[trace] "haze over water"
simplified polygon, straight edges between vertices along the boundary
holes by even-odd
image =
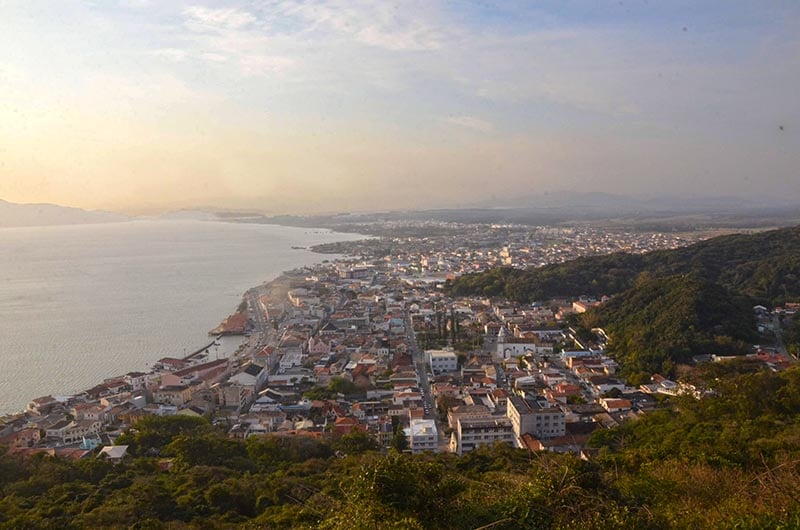
[[[193,221],[140,221],[114,224],[0,229],[0,413],[20,410],[30,399],[47,394],[67,394],[86,389],[109,377],[147,368],[163,356],[182,356],[209,343],[208,332],[237,307],[245,290],[290,269],[323,261],[327,256],[290,248],[361,237],[318,230],[259,225]]]

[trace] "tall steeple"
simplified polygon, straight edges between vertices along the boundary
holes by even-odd
[[[497,336],[497,342],[500,343],[504,343],[506,339],[507,335],[507,329],[505,325],[501,326]]]

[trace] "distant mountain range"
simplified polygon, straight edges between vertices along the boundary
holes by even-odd
[[[547,209],[570,208],[588,209],[592,211],[612,211],[629,214],[663,212],[687,212],[706,213],[710,212],[752,210],[797,207],[797,202],[774,199],[718,196],[670,195],[657,195],[647,196],[614,194],[602,192],[559,191],[499,199],[494,197],[469,206],[474,208],[525,209]]]
[[[155,217],[156,219],[163,220],[186,221],[217,221],[221,218],[216,214],[212,212],[198,209],[186,209],[184,210],[177,210],[161,214]]]
[[[286,215],[250,214],[240,220],[236,212],[217,212],[220,216],[245,222],[262,222],[305,227],[327,227],[345,231],[351,230],[355,225],[391,221],[420,221],[431,220],[462,223],[511,223],[527,225],[553,225],[565,223],[600,223],[610,227],[655,230],[688,230],[707,227],[721,228],[762,227],[788,226],[800,223],[800,202],[756,198],[664,195],[646,197],[619,195],[607,193],[564,191],[507,198],[490,197],[478,203],[466,204],[459,207],[421,210],[393,210],[351,213],[347,212],[313,215]]]
[[[131,219],[125,215],[103,211],[89,211],[77,208],[66,207],[50,204],[19,204],[0,200],[0,227],[50,226],[59,225],[93,224],[125,221]]]
[[[641,229],[690,229],[707,226],[724,227],[788,226],[800,223],[800,205],[796,202],[757,198],[692,196],[629,196],[598,192],[561,191],[541,194],[499,198],[492,197],[480,202],[458,207],[420,210],[397,210],[309,215],[272,215],[240,210],[227,210],[216,207],[204,207],[175,210],[149,217],[166,220],[223,220],[253,223],[270,223],[294,226],[339,228],[347,231],[348,225],[392,221],[422,221],[429,220],[466,223],[512,223],[532,225],[591,222],[599,222],[619,227],[634,226]],[[0,227],[36,226],[116,222],[132,219],[126,215],[104,211],[92,211],[49,204],[18,204],[0,200]]]

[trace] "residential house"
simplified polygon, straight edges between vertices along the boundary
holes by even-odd
[[[51,426],[46,431],[46,439],[54,441],[62,445],[67,445],[79,442],[85,437],[100,434],[102,427],[102,423],[98,420],[63,420]]]
[[[120,445],[116,446],[104,446],[101,450],[97,456],[97,458],[104,458],[113,463],[114,464],[118,464],[124,459],[127,454],[128,448],[130,446],[124,445]]]
[[[39,442],[41,437],[39,429],[31,427],[12,432],[1,437],[0,438],[0,444],[12,448],[33,447]]]
[[[250,394],[253,395],[259,392],[267,384],[268,372],[263,366],[250,362],[244,366],[242,370],[229,378],[229,382],[239,384],[250,389]]]
[[[178,407],[182,406],[191,399],[191,390],[189,386],[184,384],[179,385],[171,385],[163,386],[153,391],[153,403]]]
[[[47,414],[62,404],[51,396],[45,396],[43,397],[37,398],[28,403],[26,411],[39,415]]]

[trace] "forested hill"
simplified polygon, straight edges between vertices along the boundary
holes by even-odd
[[[449,292],[454,295],[476,295],[501,296],[522,302],[566,296],[617,294],[631,288],[640,274],[647,271],[652,277],[663,277],[681,274],[688,274],[719,285],[731,291],[745,295],[758,302],[777,304],[791,298],[800,297],[800,226],[746,235],[721,236],[679,249],[653,252],[642,255],[619,253],[577,259],[566,263],[525,270],[501,268],[463,276],[448,285]]]
[[[621,364],[624,375],[637,382],[641,379],[646,380],[652,372],[672,373],[675,364],[689,361],[692,355],[711,353],[723,355],[745,354],[757,337],[751,305],[746,297],[736,296],[717,284],[689,275],[654,278],[642,275],[635,286],[581,316],[581,323],[587,327],[601,326],[613,337],[608,350]]]

